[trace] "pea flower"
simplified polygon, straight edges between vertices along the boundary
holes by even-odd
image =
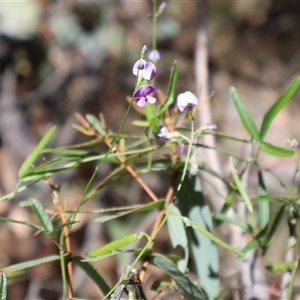
[[[199,102],[197,98],[192,92],[188,91],[184,92],[186,93],[182,93],[178,95],[177,100],[177,104],[178,108],[181,112],[187,109],[187,110],[191,110],[194,106],[198,105]]]
[[[160,54],[158,50],[154,49],[150,51],[148,55],[149,60],[153,61],[157,61],[160,60]]]
[[[162,125],[161,127],[160,125],[160,132],[156,135],[160,138],[164,138],[166,139],[173,138],[173,136],[168,130],[166,126]]]
[[[143,59],[140,59],[136,61],[133,67],[133,73],[136,77],[137,76],[142,79],[151,80],[154,78],[157,72],[155,65],[151,62],[147,62]]]
[[[146,104],[146,102],[153,103],[157,102],[156,101],[156,98],[150,95],[156,93],[156,91],[155,87],[149,84],[146,84],[141,86],[133,93],[133,99],[137,101],[137,105],[140,107],[144,107]]]
[[[185,144],[181,143],[183,144],[180,144],[179,149],[180,154],[183,154],[185,149]]]

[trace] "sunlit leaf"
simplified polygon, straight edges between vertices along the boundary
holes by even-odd
[[[140,234],[129,234],[107,244],[101,247],[94,250],[92,250],[87,253],[86,254],[87,257],[96,258],[94,257],[101,258],[102,255],[103,256],[118,250],[123,247],[129,244],[134,242],[140,238]]]
[[[269,271],[274,272],[282,271],[293,270],[297,265],[297,263],[295,262],[288,262],[285,261],[277,263],[267,266],[266,267]]]
[[[258,142],[262,141],[261,140],[259,132],[254,122],[247,109],[239,95],[234,87],[231,87],[230,92],[236,109],[243,124],[245,128],[253,139]]]
[[[271,124],[274,119],[277,115],[282,109],[285,105],[292,97],[299,87],[300,85],[300,76],[298,76],[288,87],[281,95],[271,107],[264,117],[261,128],[260,135],[261,140],[263,140],[266,135]]]
[[[44,136],[35,148],[23,163],[18,173],[18,177],[21,179],[23,178],[28,170],[45,147],[54,133],[56,129],[56,126],[53,126]]]

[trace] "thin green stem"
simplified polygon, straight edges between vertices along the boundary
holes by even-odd
[[[156,49],[157,45],[157,2],[156,0],[152,0],[153,5],[152,6],[152,49]]]
[[[62,295],[62,299],[68,299],[67,294],[67,280],[66,269],[65,254],[64,247],[65,239],[64,232],[62,229],[60,236],[60,243],[59,248],[60,262],[62,279],[63,291]]]

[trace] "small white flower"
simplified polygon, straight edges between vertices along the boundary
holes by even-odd
[[[186,92],[179,94],[177,98],[177,102],[178,108],[181,112],[187,109],[190,110],[199,103],[198,99],[192,92],[188,91],[187,90]]]

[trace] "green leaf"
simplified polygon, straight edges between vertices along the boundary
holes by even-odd
[[[2,270],[7,273],[12,273],[16,272],[29,268],[40,265],[46,263],[60,260],[60,256],[58,255],[53,255],[49,256],[41,258],[28,261],[16,264],[3,269]]]
[[[250,212],[253,212],[253,209],[252,204],[249,197],[244,188],[241,182],[238,174],[234,166],[232,157],[230,157],[230,170],[231,170],[234,181],[235,184],[247,207]]]
[[[143,212],[155,209],[159,209],[163,207],[165,203],[165,201],[163,200],[158,200],[160,201],[152,202],[150,203],[137,208],[131,209],[125,211],[119,212],[112,214],[113,213],[106,214],[96,219],[95,218],[95,222],[99,222],[103,223],[108,221],[114,219],[133,213],[136,213]]]
[[[91,114],[87,114],[86,117],[86,118],[88,121],[96,130],[101,136],[104,136],[106,133],[105,129],[102,124],[100,120],[98,120],[100,119]]]
[[[153,132],[158,132],[159,128],[159,119],[157,116],[156,108],[155,105],[148,102],[147,102],[144,108],[144,112],[147,119],[149,123],[149,126]]]
[[[282,157],[286,157],[293,156],[295,151],[287,149],[280,147],[278,147],[269,143],[265,142],[262,142],[260,145],[261,150],[262,150],[267,153],[276,156]]]
[[[274,119],[281,110],[292,97],[299,87],[300,83],[300,76],[298,76],[288,87],[281,95],[271,107],[265,115],[262,124],[260,132],[260,137],[262,141],[266,135],[271,124]]]
[[[272,243],[277,232],[281,221],[284,215],[285,211],[285,205],[283,205],[278,212],[273,222],[269,231],[268,235],[266,235],[263,244],[263,254],[264,256]]]
[[[83,258],[79,256],[75,256],[77,257],[72,257],[72,261],[84,271],[89,277],[89,278],[93,280],[96,284],[102,291],[104,295],[109,293],[111,288],[110,287],[106,281],[93,267],[90,263],[83,261],[82,262]]]
[[[24,207],[31,206],[34,213],[36,215],[40,222],[43,227],[44,230],[50,235],[53,230],[53,226],[49,217],[45,211],[42,205],[38,200],[34,199],[26,199],[28,200],[21,201],[19,205],[22,207]]]
[[[54,133],[56,129],[56,126],[53,126],[45,135],[38,144],[35,148],[23,163],[18,173],[19,180],[20,179],[22,179],[25,175],[28,170],[45,147]]]
[[[1,271],[0,278],[0,300],[6,300],[7,298],[7,283],[5,274],[2,272]]]
[[[68,226],[72,227],[70,226],[77,223],[80,223],[80,221],[68,221],[64,223],[59,225],[53,229],[51,233],[50,232],[51,236],[52,236],[56,234],[56,233],[61,231],[64,227]]]
[[[101,258],[101,256],[104,256],[118,250],[123,247],[129,244],[134,242],[140,238],[140,234],[128,234],[130,235],[122,236],[124,237],[118,239],[103,246],[94,250],[92,250],[87,253],[86,252],[86,256],[93,258]]]
[[[256,248],[262,245],[264,239],[265,233],[265,229],[263,229],[242,249],[242,251],[244,254],[255,248]],[[239,258],[241,257],[240,255]]]
[[[270,214],[269,202],[267,201],[260,201],[258,204],[259,212],[259,216],[258,214],[260,227],[262,229],[266,227],[267,226],[269,222]],[[260,197],[264,197],[267,196],[266,186],[265,185],[262,173],[260,170],[258,174],[259,184],[259,195]]]
[[[167,97],[164,103],[160,106],[159,111],[159,116],[161,117],[164,112],[165,111],[166,111],[169,106],[173,104],[174,100],[175,90],[177,79],[178,74],[177,65],[177,61],[174,61],[173,66],[171,72],[168,89],[167,96]]]
[[[248,232],[253,232],[255,231],[252,226],[243,220],[242,220],[238,218],[231,218],[226,215],[227,214],[221,213],[215,213],[211,215],[215,218],[213,219],[215,219],[222,222],[222,223],[225,222],[231,224],[233,224],[239,227],[244,229]]]
[[[184,273],[186,270],[188,262],[189,256],[188,241],[184,224],[182,220],[181,213],[179,209],[175,206],[173,204],[170,208],[169,206],[169,211],[167,211],[171,214],[168,216],[167,223],[169,234],[173,248],[177,248],[175,247],[180,246],[183,248],[184,252],[184,257],[177,262],[178,269],[182,272]]]
[[[285,271],[290,270],[294,270],[297,265],[297,263],[296,261],[292,262],[288,262],[284,261],[268,266],[266,266],[267,269],[272,272]]]
[[[0,217],[0,220],[7,222],[15,223],[20,224],[22,224],[32,228],[39,231],[43,230],[43,228],[42,227],[32,223],[24,221],[20,221],[13,219],[5,217]]]
[[[226,249],[232,252],[233,253],[237,254],[241,257],[245,256],[245,254],[244,250],[241,251],[233,247],[220,239],[198,224],[195,223],[190,221],[188,218],[183,218],[183,220],[184,222],[187,227],[191,227],[205,236],[225,249]],[[209,255],[209,254],[210,253],[206,254]]]
[[[170,275],[175,282],[190,296],[188,299],[200,300],[204,299],[208,299],[203,291],[202,291],[195,286],[191,280],[187,277],[169,260],[165,257],[157,254],[152,257],[152,263],[163,270],[169,275]]]
[[[190,247],[195,263],[195,267],[200,280],[202,289],[205,291],[209,299],[215,299],[218,293],[219,279],[217,275],[219,271],[219,259],[216,245],[214,242],[215,236],[211,235],[212,227],[212,219],[209,207],[204,201],[200,179],[196,176],[186,175],[183,184],[178,196],[181,210],[183,215],[188,217],[181,217],[183,220],[186,226],[194,225],[197,231],[190,231]]]
[[[231,87],[230,92],[236,109],[243,124],[245,128],[253,139],[258,142],[262,141],[261,140],[259,132],[255,124],[248,111],[239,95],[234,87]]]

